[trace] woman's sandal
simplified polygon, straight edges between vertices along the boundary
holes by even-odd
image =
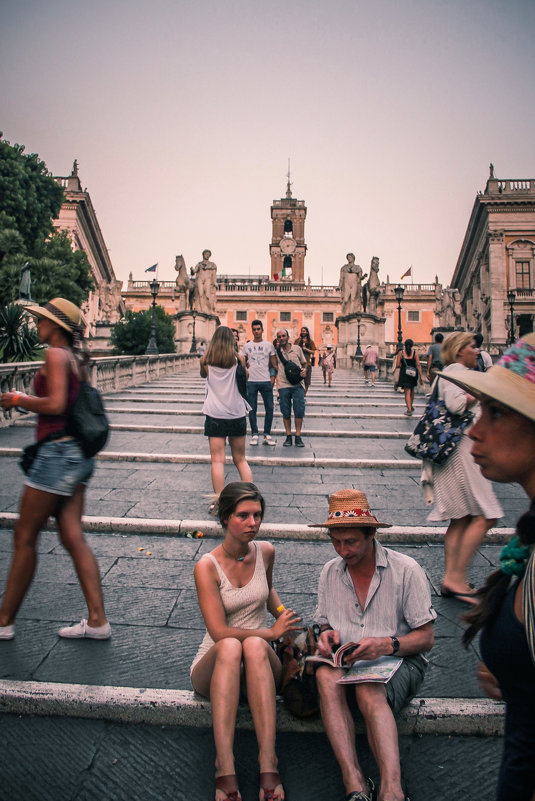
[[[226,794],[224,801],[241,801],[241,796],[238,787],[238,783],[236,774],[229,774],[221,776],[215,778],[215,786],[216,790],[220,790]]]
[[[284,793],[284,790],[282,780],[278,772],[261,772],[259,778],[260,788],[263,793],[263,801],[281,801],[281,797],[280,792],[275,794],[275,788],[280,787]]]

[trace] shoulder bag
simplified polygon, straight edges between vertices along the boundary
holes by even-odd
[[[247,376],[246,369],[238,358],[236,369],[236,381],[239,392],[242,397],[247,401]]]
[[[286,378],[290,384],[295,385],[299,384],[302,380],[301,371],[301,367],[293,361],[288,359],[284,356],[280,347],[276,349],[279,358],[284,368]]]
[[[472,423],[474,416],[472,412],[468,410],[461,414],[452,414],[447,408],[445,402],[438,397],[438,379],[437,379],[423,415],[418,422],[413,432],[405,446],[405,451],[415,458],[428,460],[438,465],[443,464],[451,455],[459,443],[466,428]]]

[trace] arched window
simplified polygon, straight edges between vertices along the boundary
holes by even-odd
[[[292,260],[291,256],[285,256],[284,259],[283,264],[283,268],[288,270],[292,268]]]
[[[293,231],[293,227],[292,220],[288,218],[288,219],[285,220],[284,225],[284,233],[290,233],[290,235]]]

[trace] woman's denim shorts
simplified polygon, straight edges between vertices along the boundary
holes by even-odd
[[[48,442],[41,446],[24,483],[31,488],[63,496],[72,496],[78,484],[87,484],[92,476],[94,468],[94,459],[85,457],[78,443],[73,438]]]

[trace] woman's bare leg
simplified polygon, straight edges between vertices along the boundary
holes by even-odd
[[[278,762],[275,750],[276,724],[276,685],[281,675],[281,664],[274,652],[266,641],[261,638],[252,636],[242,642],[248,704],[250,708],[259,749],[259,769],[261,773],[277,772]],[[277,785],[279,792],[276,798],[284,799],[284,792],[281,785]]]
[[[211,458],[211,475],[214,492],[219,495],[225,485],[225,438],[219,437],[209,437],[209,443]]]
[[[21,498],[19,516],[15,525],[14,536],[14,551],[0,611],[0,627],[12,624],[33,578],[37,562],[36,544],[39,533],[49,517],[55,514],[62,498],[56,495],[29,487],[25,487]]]
[[[67,498],[56,515],[61,543],[69,553],[72,559],[84,596],[88,609],[88,626],[97,627],[104,625],[107,621],[105,613],[99,569],[95,556],[84,538],[81,522],[83,510],[85,490],[84,485],[80,484],[71,497]]]
[[[251,482],[253,481],[252,472],[245,457],[245,436],[241,436],[239,437],[229,437],[229,441],[232,457],[235,465],[238,470],[240,477],[242,481]]]
[[[211,698],[213,729],[216,753],[215,776],[235,774],[235,767],[233,750],[236,716],[239,699],[242,655],[242,642],[233,638],[225,638],[216,643],[202,658],[193,669],[191,678],[194,689],[201,694]],[[218,793],[224,798],[222,791],[216,791],[216,798]]]

